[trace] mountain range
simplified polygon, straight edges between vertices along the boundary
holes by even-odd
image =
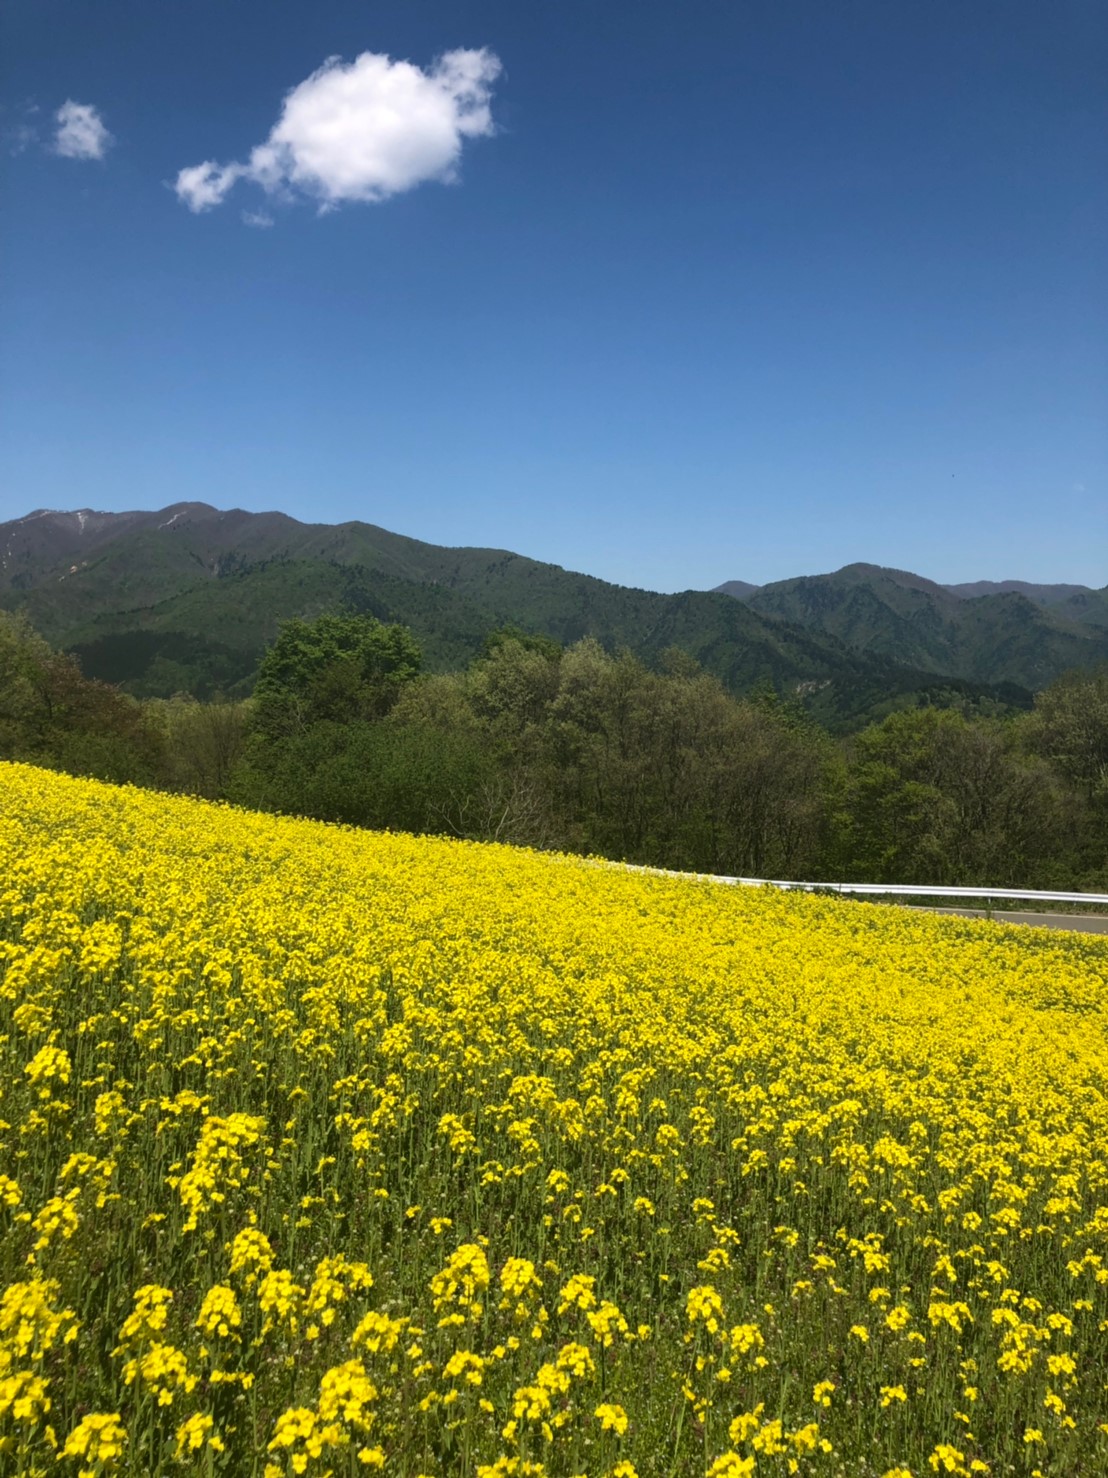
[[[118,513],[42,510],[0,525],[0,606],[23,610],[47,640],[76,654],[86,672],[145,696],[248,692],[259,658],[283,620],[341,606],[412,626],[432,671],[460,667],[477,655],[487,632],[510,623],[569,643],[587,635],[651,661],[673,646],[686,651],[738,693],[766,681],[800,698],[819,720],[841,729],[909,703],[933,701],[1000,709],[1029,704],[1030,694],[1067,668],[1108,660],[1107,592],[1074,587],[1025,587],[964,594],[908,574],[866,566],[759,587],[735,581],[717,590],[664,594],[627,588],[499,549],[441,548],[364,523],[305,524],[280,513],[252,513],[189,502],[159,510]]]
[[[718,587],[761,615],[838,638],[855,651],[886,655],[923,671],[954,675],[970,681],[1009,681],[1037,691],[1069,668],[1088,668],[1108,659],[1108,590],[1065,584],[1033,584],[1016,580],[943,585],[905,571],[856,562],[830,574],[800,577],[761,586],[733,580]]]

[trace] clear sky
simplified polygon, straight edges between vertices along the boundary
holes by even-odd
[[[329,522],[358,518],[437,543],[501,546],[627,584],[669,590],[824,571],[860,558],[951,581],[1003,577],[1102,584],[1108,581],[1108,9],[1101,0],[682,0],[682,4],[447,0],[1,0],[3,209],[0,302],[0,519],[41,507],[154,508],[187,498]]]

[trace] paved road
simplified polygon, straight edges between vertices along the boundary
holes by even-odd
[[[1108,915],[994,911],[953,907],[929,907],[927,911],[977,918],[990,918],[997,922],[1068,930],[1072,931],[1108,934]]]

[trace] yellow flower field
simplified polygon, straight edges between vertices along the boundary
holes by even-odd
[[[1108,1474],[1108,942],[801,896],[744,891],[497,847],[346,831],[0,765],[0,1470],[4,1473],[311,1475],[700,1475]]]

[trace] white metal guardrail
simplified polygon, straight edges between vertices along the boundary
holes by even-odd
[[[866,895],[989,900],[1008,900],[1047,903],[1085,904],[1108,907],[1108,895],[1076,892],[921,885],[903,885],[829,882],[820,883],[719,876],[716,881],[744,886],[771,886],[777,889],[844,893]]]
[[[771,887],[783,890],[853,894],[862,896],[942,898],[995,901],[1005,900],[1044,903],[1086,904],[1098,907],[1108,907],[1108,894],[1073,892],[928,885],[901,885],[870,883],[793,881],[683,872],[624,863],[615,865],[634,870],[676,877],[695,878],[734,886],[755,887]]]

